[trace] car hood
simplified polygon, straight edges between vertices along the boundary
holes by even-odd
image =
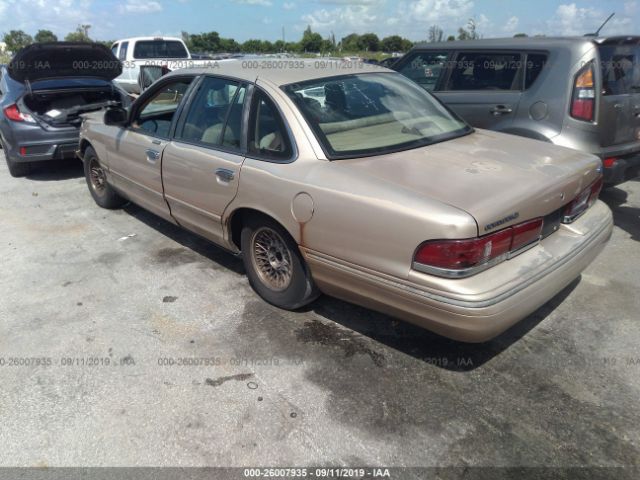
[[[26,47],[15,54],[7,69],[8,73],[12,79],[21,82],[27,81],[32,82],[40,80],[66,77],[70,78],[87,77],[98,78],[110,81],[122,74],[122,64],[105,45],[93,43],[53,42],[55,43],[37,43]]]
[[[592,155],[535,140],[484,130],[477,130],[472,134],[422,148],[366,158],[336,161],[356,175],[375,177],[389,183],[395,188],[406,189],[465,211],[475,218],[481,235],[533,218],[545,216],[567,204],[601,175],[601,160]]]

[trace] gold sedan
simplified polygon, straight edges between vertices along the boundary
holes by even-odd
[[[537,309],[574,280],[602,249],[612,232],[612,212],[597,199],[602,185],[601,162],[597,157],[533,140],[471,128],[419,86],[395,72],[365,64],[330,60],[232,61],[220,62],[211,68],[173,72],[157,81],[130,107],[86,116],[81,131],[80,151],[90,192],[100,207],[115,208],[130,200],[165,219],[191,231],[242,257],[251,286],[268,303],[291,310],[312,302],[321,292],[394,315],[449,337],[470,342],[487,341]]]

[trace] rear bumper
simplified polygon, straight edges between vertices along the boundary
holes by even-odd
[[[29,162],[36,162],[74,158],[79,144],[79,132],[74,129],[63,133],[46,131],[38,127],[35,128],[16,130],[12,132],[11,138],[5,138],[5,142],[7,149],[5,153],[11,161],[19,163]]]
[[[606,167],[603,169],[604,177],[604,181],[607,186],[613,186],[634,178],[640,176],[640,153],[632,156],[620,158],[617,159],[612,167]]]
[[[576,278],[598,255],[610,237],[613,226],[612,214],[604,203],[598,202],[572,225],[564,225],[556,232],[528,251],[479,274],[465,279],[441,279],[411,270],[406,280],[391,277],[302,248],[316,283],[324,293],[389,314],[456,340],[475,343],[490,340],[530,314],[551,299]]]

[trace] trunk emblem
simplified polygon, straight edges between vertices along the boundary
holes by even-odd
[[[485,231],[488,231],[499,226],[519,218],[519,212],[514,212],[514,213],[508,216],[490,224],[486,225],[484,228]]]

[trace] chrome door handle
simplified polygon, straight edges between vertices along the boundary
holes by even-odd
[[[147,149],[146,152],[146,158],[148,162],[154,164],[160,157],[160,152],[151,149]]]
[[[235,173],[231,170],[223,168],[218,168],[215,172],[217,178],[221,181],[227,183],[231,182],[234,178],[235,177]]]
[[[498,105],[488,111],[494,116],[498,116],[512,113],[513,111],[510,107],[503,105]]]

